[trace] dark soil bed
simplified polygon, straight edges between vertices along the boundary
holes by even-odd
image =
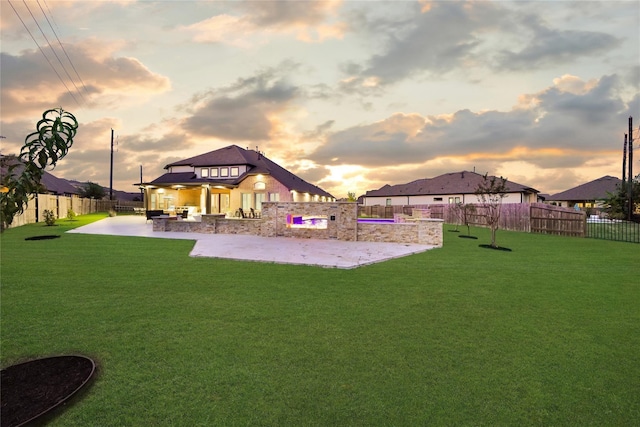
[[[61,236],[59,235],[43,235],[39,236],[34,236],[25,238],[25,240],[45,240],[58,238]]]
[[[56,356],[26,362],[10,366],[1,371],[1,409],[0,418],[2,427],[21,426],[29,422],[36,421],[45,415],[50,415],[54,409],[68,402],[71,397],[90,381],[95,371],[95,363],[90,359],[83,356]]]
[[[512,250],[513,249],[502,247],[495,247],[490,245],[482,244],[478,247],[484,248],[496,250],[503,251],[511,252]]]

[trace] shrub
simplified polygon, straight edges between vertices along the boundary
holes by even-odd
[[[111,209],[108,212],[109,217],[115,217],[117,214],[115,210]]]
[[[56,219],[57,219],[55,213],[51,210],[44,210],[43,213],[44,219],[47,226],[51,226],[55,225]]]
[[[75,220],[76,214],[73,210],[73,209],[69,208],[67,212],[67,220],[69,221],[71,221]]]

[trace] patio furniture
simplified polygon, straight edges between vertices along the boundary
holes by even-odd
[[[151,220],[155,217],[158,217],[165,214],[163,210],[147,210],[146,213],[146,221]]]
[[[187,219],[188,217],[188,212],[190,211],[186,210],[183,210],[181,214],[181,216],[183,219]]]

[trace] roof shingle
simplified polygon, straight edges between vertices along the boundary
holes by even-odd
[[[448,173],[432,178],[419,179],[405,184],[400,184],[392,186],[386,185],[377,190],[367,191],[366,196],[371,197],[400,196],[436,195],[457,194],[474,194],[484,175],[468,171],[460,171],[462,172]],[[506,185],[510,192],[516,192],[537,193],[538,191],[530,187],[507,180]]]
[[[609,193],[614,193],[622,182],[620,179],[612,176],[604,176],[595,180],[582,184],[578,186],[553,195],[545,199],[548,201],[572,201],[603,200],[607,198]]]

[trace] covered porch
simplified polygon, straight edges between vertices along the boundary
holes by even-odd
[[[161,211],[170,216],[181,216],[185,219],[184,211],[189,219],[198,219],[201,215],[212,214],[221,214],[231,217],[236,216],[239,206],[231,207],[231,192],[234,187],[220,185],[212,186],[208,184],[194,185],[173,184],[169,185],[155,184],[144,184],[140,186],[144,191],[144,208],[148,211]]]

